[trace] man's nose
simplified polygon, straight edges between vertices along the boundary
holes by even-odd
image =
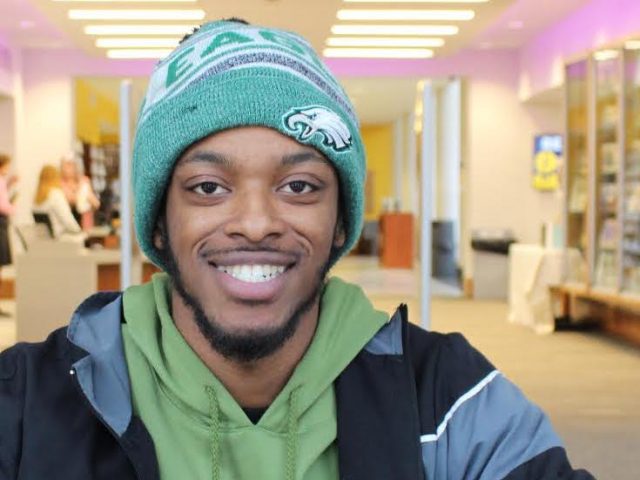
[[[233,213],[231,218],[225,226],[225,233],[230,236],[241,236],[253,243],[258,243],[270,237],[277,237],[283,234],[285,230],[285,224],[279,213],[275,193],[266,189],[238,192],[234,200]]]

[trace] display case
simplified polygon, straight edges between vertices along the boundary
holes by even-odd
[[[595,195],[594,228],[595,226],[593,285],[616,290],[618,286],[620,251],[620,199],[622,190],[620,134],[621,125],[622,57],[620,50],[606,50],[607,54],[598,53],[594,54],[595,134]]]
[[[588,112],[589,100],[589,91],[588,86],[590,62],[586,59],[566,66],[566,103],[567,113],[566,118],[567,124],[566,147],[566,201],[566,239],[567,247],[578,250],[586,263],[587,260],[588,234],[589,178],[588,146],[589,130],[589,116]],[[577,272],[570,271],[567,276],[570,280],[587,283],[587,279],[583,277]]]
[[[622,287],[625,292],[636,294],[640,294],[640,50],[627,48],[624,52],[624,124],[624,149],[623,224],[622,247]]]

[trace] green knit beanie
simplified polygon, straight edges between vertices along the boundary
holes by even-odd
[[[177,47],[170,55],[155,66],[138,120],[133,155],[133,185],[135,201],[135,223],[138,240],[143,251],[155,263],[166,270],[162,254],[154,247],[153,236],[162,202],[175,164],[184,150],[195,142],[216,132],[240,126],[266,126],[318,150],[335,166],[339,176],[342,201],[341,212],[346,234],[346,244],[331,257],[331,265],[352,248],[359,236],[363,220],[363,191],[366,172],[364,152],[358,122],[348,97],[306,40],[290,32],[249,25],[234,21],[219,21],[206,24]]]

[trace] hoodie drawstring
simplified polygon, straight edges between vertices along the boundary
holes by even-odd
[[[291,391],[289,398],[289,405],[287,423],[287,453],[286,480],[295,480],[296,470],[296,461],[298,446],[297,430],[298,428],[298,414],[297,410],[298,388]]]
[[[205,389],[209,399],[209,407],[211,423],[211,446],[212,468],[212,480],[220,480],[220,470],[221,466],[220,451],[220,420],[219,405],[215,390],[212,386],[206,386]]]
[[[287,436],[286,480],[295,480],[296,470],[296,461],[298,446],[298,414],[297,410],[298,390],[296,387],[291,393],[289,397],[289,405],[287,417]],[[215,390],[212,386],[206,386],[205,388],[209,401],[209,408],[211,424],[211,447],[212,469],[211,476],[212,480],[220,480],[221,461],[220,454],[220,412],[218,400]]]

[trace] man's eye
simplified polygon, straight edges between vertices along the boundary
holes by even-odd
[[[283,190],[287,193],[301,194],[306,193],[310,193],[317,190],[317,187],[307,182],[303,181],[293,181],[284,185]]]
[[[203,195],[212,195],[218,193],[222,193],[222,191],[226,189],[219,184],[214,182],[202,182],[191,188],[192,191],[198,194]]]

